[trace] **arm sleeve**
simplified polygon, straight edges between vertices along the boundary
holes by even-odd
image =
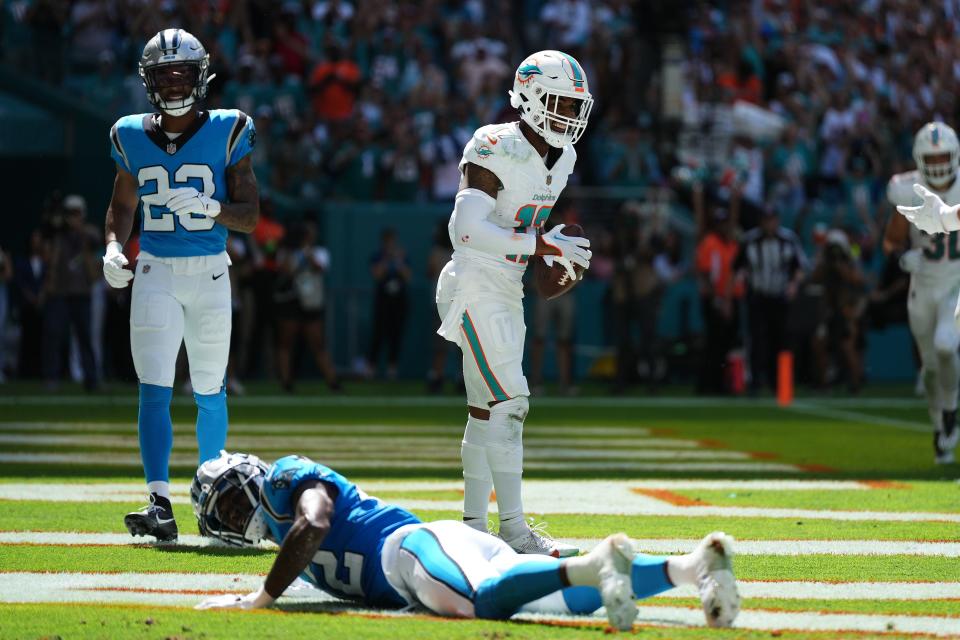
[[[253,120],[242,111],[237,111],[238,116],[231,130],[228,146],[227,166],[232,166],[238,162],[252,151],[256,142],[256,132]]]
[[[524,254],[533,255],[536,250],[536,238],[533,234],[516,233],[511,229],[502,228],[489,221],[488,217],[495,207],[496,200],[478,189],[468,188],[460,191],[456,196],[454,210],[450,220],[449,226],[455,247],[469,248],[493,255]]]
[[[132,172],[126,153],[123,147],[119,132],[119,123],[115,123],[110,130],[111,150],[111,156],[117,165],[121,167],[131,174]]]

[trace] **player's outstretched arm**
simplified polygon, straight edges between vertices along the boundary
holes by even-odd
[[[946,205],[937,194],[920,184],[914,184],[914,192],[923,199],[923,204],[919,206],[897,206],[897,211],[905,217],[920,230],[930,234],[947,233],[960,230],[960,219],[957,214],[959,207]]]
[[[227,168],[226,174],[230,203],[221,203],[221,213],[217,217],[217,221],[229,229],[249,234],[255,228],[259,218],[259,191],[257,181],[252,166],[251,156],[249,154],[235,164]]]
[[[293,524],[284,539],[277,556],[264,584],[265,591],[273,597],[277,597],[305,570],[329,531],[334,512],[334,505],[338,491],[331,484],[319,481],[305,483],[299,487],[293,498],[296,505]]]
[[[128,262],[122,251],[122,245],[129,237],[132,230],[135,213],[139,202],[138,183],[135,177],[117,164],[117,169],[113,191],[105,219],[105,239],[106,247],[103,259],[105,278],[113,288],[125,288],[133,278],[133,272],[124,268]]]
[[[334,486],[318,481],[309,481],[300,486],[292,498],[296,505],[293,524],[282,542],[280,550],[264,583],[258,590],[244,596],[232,594],[210,598],[196,605],[195,609],[251,609],[267,607],[274,602],[301,573],[305,570],[329,531],[337,494]]]

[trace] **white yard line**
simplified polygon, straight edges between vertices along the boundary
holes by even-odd
[[[595,481],[527,481],[524,486],[525,505],[529,513],[633,515],[699,517],[745,517],[834,520],[841,521],[960,522],[960,513],[901,512],[893,511],[853,511],[725,506],[679,506],[630,490],[639,484],[628,481]],[[89,483],[83,484],[0,483],[0,499],[14,500],[139,502],[145,499],[142,486],[130,483],[110,484]],[[439,482],[393,483],[380,481],[360,484],[373,495],[380,490],[457,490],[463,486],[456,482]],[[459,511],[462,507],[461,500],[431,500],[419,498],[397,498],[389,501],[410,509]],[[174,503],[187,503],[185,487],[179,483],[174,485]],[[496,512],[496,506],[491,504],[491,511]],[[578,466],[570,462],[569,468]]]
[[[849,422],[864,423],[923,433],[932,433],[932,426],[928,423],[917,421],[909,421],[859,412],[851,409],[843,409],[831,408],[812,403],[797,403],[790,407],[791,411],[823,418],[837,419]],[[918,410],[918,414],[923,415],[922,411]]]
[[[243,574],[108,574],[15,572],[4,574],[0,586],[0,602],[61,602],[94,603],[115,602],[166,605],[190,606],[215,593],[251,591],[261,584],[262,577]],[[870,614],[841,614],[814,612],[779,612],[746,610],[741,613],[736,622],[736,628],[753,629],[798,629],[802,630],[925,633],[947,636],[960,634],[960,619],[948,617]],[[669,606],[650,606],[655,600],[640,607],[639,624],[703,626],[703,613],[695,608]],[[312,589],[300,588],[288,592],[282,600],[301,602],[334,603],[334,598]],[[550,620],[603,621],[602,611],[589,616],[538,615],[522,614],[517,618],[543,621]],[[887,587],[891,590],[908,590],[917,585],[885,583],[876,593],[882,593]],[[940,597],[940,592],[930,591],[928,597]],[[371,613],[369,609],[357,609],[352,611]],[[396,612],[383,612],[389,615],[403,615]],[[868,583],[859,583],[868,589]]]
[[[448,433],[444,436],[416,436],[397,441],[401,433],[369,436],[334,436],[327,433],[276,436],[265,430],[258,436],[229,434],[231,450],[257,452],[263,449],[276,450],[285,448],[299,450],[305,447],[317,447],[323,450],[352,450],[376,447],[388,447],[393,450],[407,449],[416,450],[429,446],[458,450],[460,434]],[[51,434],[42,433],[4,432],[0,427],[0,444],[69,446],[86,447],[94,446],[139,449],[139,440],[136,433],[111,435],[91,433]],[[650,438],[638,436],[631,438],[606,438],[590,441],[591,445],[603,445],[603,450],[607,451],[619,448],[630,450],[663,449],[696,449],[703,446],[697,441],[668,438]],[[557,437],[533,434],[524,434],[525,444],[556,444]],[[584,441],[569,442],[569,448],[580,448]],[[192,447],[193,437],[186,441]],[[184,436],[193,436],[184,430]]]
[[[833,631],[894,632],[955,637],[960,633],[960,619],[932,616],[839,614],[816,612],[776,612],[747,610],[741,612],[735,623],[736,628],[773,630],[790,629],[806,631]],[[679,607],[649,607],[641,606],[638,620],[641,624],[688,625],[703,625],[703,611]]]
[[[525,464],[526,470],[597,471],[609,471],[613,470],[639,472],[671,471],[684,472],[767,472],[806,473],[803,469],[793,465],[760,461],[754,462],[697,461],[691,462],[636,462],[625,460],[582,462],[541,461],[534,459]],[[85,463],[100,466],[138,467],[142,464],[139,456],[122,454],[98,455],[94,458],[65,453],[21,453],[0,453],[0,462],[13,463],[81,465]],[[403,455],[391,461],[367,458],[349,458],[333,454],[324,459],[330,466],[357,469],[461,469],[461,461],[454,456],[441,460],[415,460]],[[181,467],[197,465],[196,456],[175,454],[170,459],[170,465]]]
[[[841,541],[819,540],[737,540],[734,547],[737,555],[753,556],[758,555],[785,556],[810,555],[899,555],[953,557],[960,557],[960,542],[875,541],[871,540],[845,540]],[[30,531],[0,531],[0,544],[125,546],[148,543],[151,538],[135,537],[119,533],[86,533]],[[658,555],[665,554],[685,553],[693,550],[700,541],[695,539],[636,539],[636,549],[645,553]],[[179,544],[185,546],[209,546],[209,538],[184,534],[179,537]],[[576,545],[583,550],[589,550],[599,542],[600,538],[561,538],[565,542]]]

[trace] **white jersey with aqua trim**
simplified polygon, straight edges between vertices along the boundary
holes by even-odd
[[[576,161],[576,152],[571,144],[566,146],[553,166],[548,169],[543,159],[524,136],[517,121],[512,123],[488,125],[477,130],[466,146],[459,166],[461,173],[468,162],[488,169],[498,177],[504,188],[497,194],[495,210],[489,216],[489,221],[503,228],[512,228],[519,233],[534,233],[545,224],[557,199],[567,183]],[[521,255],[491,255],[468,247],[458,246],[457,238],[451,238],[456,248],[453,256],[455,261],[464,260],[495,268],[519,283],[526,268],[529,256]]]
[[[960,279],[960,231],[947,234],[927,235],[910,224],[910,240],[911,248],[922,248],[924,258],[918,271],[912,274],[913,278],[920,282],[936,285]],[[887,184],[887,198],[892,205],[913,206],[922,205],[922,199],[913,191],[913,185],[918,183],[932,189],[923,179],[917,170],[894,175]],[[946,204],[952,205],[960,204],[960,179],[956,179],[946,192],[937,192]]]

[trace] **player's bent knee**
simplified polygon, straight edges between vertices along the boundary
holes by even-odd
[[[488,462],[490,469],[495,472],[518,473],[522,471],[523,451],[522,439],[523,423],[528,412],[529,404],[526,396],[519,396],[492,406],[488,439],[486,447]]]

